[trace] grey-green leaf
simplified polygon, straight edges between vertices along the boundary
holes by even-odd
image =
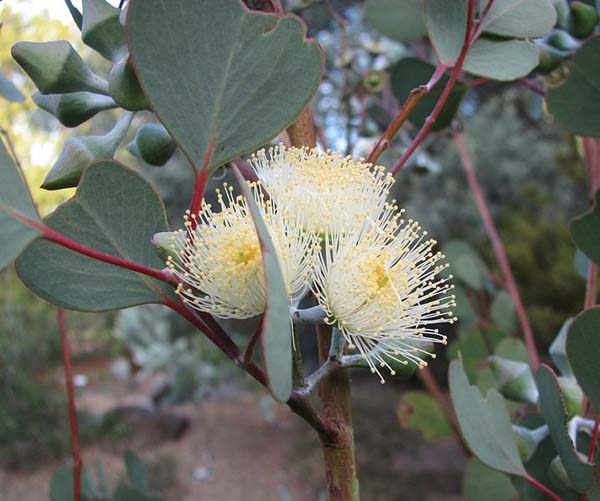
[[[101,161],[91,165],[85,173],[75,196],[45,219],[45,223],[51,228],[78,242],[100,251],[156,269],[162,269],[164,264],[154,251],[151,241],[152,235],[168,230],[164,208],[160,199],[151,186],[136,173],[113,161]],[[172,291],[172,287],[147,276],[84,256],[45,240],[40,240],[29,246],[17,261],[17,272],[24,283],[34,292],[53,304],[70,309],[85,311],[103,311],[150,303],[161,303]]]
[[[462,359],[451,361],[449,373],[450,390],[453,404],[463,436],[469,447],[481,462],[494,469],[510,474],[526,477],[527,473],[522,463],[517,446],[514,441],[510,416],[503,399],[496,390],[489,390],[485,399],[477,387],[470,385],[463,368]]]
[[[384,35],[397,41],[404,42],[414,40],[426,35],[427,32],[424,20],[422,0],[367,0],[365,3],[365,20],[379,32]]]
[[[0,235],[2,235],[2,243],[0,247],[0,271],[8,265],[23,251],[28,244],[42,233],[38,230],[33,228],[20,220],[18,216],[22,216],[37,223],[41,223],[40,219],[28,189],[21,173],[8,153],[1,140],[0,143]]]
[[[542,364],[538,369],[535,376],[540,396],[539,403],[543,415],[549,428],[551,437],[569,477],[574,489],[581,493],[587,492],[594,486],[594,467],[586,461],[583,461],[575,449],[572,441],[567,432],[567,415],[566,408],[558,381],[554,373],[549,367]]]
[[[537,38],[542,37],[549,33],[556,23],[557,13],[552,0],[495,0],[481,24],[482,31],[502,36],[520,38]],[[488,0],[485,5],[490,4]]]
[[[115,61],[123,57],[127,52],[124,27],[119,22],[120,10],[110,4],[105,0],[82,0],[82,26],[81,33],[83,42],[90,47],[111,61]]]
[[[516,315],[513,301],[510,295],[506,291],[502,290],[494,297],[491,308],[491,313],[492,319],[495,325],[504,331],[508,333],[514,332],[516,325]]]
[[[78,184],[83,170],[95,160],[112,157],[125,135],[131,123],[134,114],[130,112],[125,112],[109,132],[103,136],[70,137],[64,142],[61,154],[48,173],[41,188],[52,190],[74,187]]]
[[[556,337],[549,348],[549,353],[555,365],[564,377],[574,377],[567,355],[566,348],[567,334],[573,320],[573,318],[568,318],[563,324]]]
[[[211,170],[242,154],[252,150],[275,136],[297,117],[316,91],[321,78],[322,56],[318,43],[305,39],[305,27],[297,18],[290,16],[278,17],[248,10],[237,0],[223,0],[212,4],[208,10],[205,2],[194,0],[179,0],[175,6],[162,0],[132,0],[128,6],[127,33],[133,64],[150,105],[193,164],[199,169],[210,146],[214,146]]]
[[[58,94],[82,91],[89,91],[109,95],[108,82],[95,74],[82,59],[69,42],[63,40],[40,43],[23,41],[16,43],[12,48],[12,56],[33,81],[42,94]]]
[[[509,81],[528,75],[538,64],[539,60],[538,51],[533,43],[525,40],[496,40],[481,38],[468,50],[463,69],[467,72],[480,76],[502,81]]]
[[[277,400],[281,402],[287,401],[292,389],[292,334],[289,313],[289,304],[287,291],[276,250],[268,229],[263,220],[260,210],[253,197],[246,182],[236,168],[236,175],[241,190],[245,197],[254,221],[260,243],[265,277],[267,305],[261,324],[261,338],[263,359],[266,369],[269,387]]]
[[[430,39],[438,57],[441,62],[446,65],[451,66],[455,63],[463,46],[467,24],[467,2],[463,0],[425,0],[425,22]]]
[[[563,85],[548,88],[546,99],[549,110],[556,118],[558,122],[574,135],[600,137],[600,36],[593,36],[577,52],[572,63],[568,68],[568,75]]]
[[[597,264],[600,264],[600,190],[595,195],[595,203],[593,208],[571,222],[570,227],[571,235],[577,246],[585,255]]]
[[[148,490],[150,485],[148,475],[144,465],[138,456],[129,449],[125,453],[124,460],[127,472],[128,478],[132,486],[141,491],[144,492]]]
[[[467,464],[463,480],[463,491],[466,501],[480,501],[484,499],[487,501],[508,501],[516,498],[517,493],[509,477],[502,473],[492,469],[485,465],[476,458],[471,458]]]
[[[594,407],[600,411],[600,372],[599,368],[600,360],[600,307],[596,307],[582,313],[574,319],[569,328],[566,344],[566,350],[569,362],[576,379]]]
[[[5,76],[0,74],[0,96],[9,101],[14,102],[22,102],[25,98],[16,86],[8,79]]]
[[[88,92],[77,92],[66,94],[42,94],[36,91],[32,97],[33,101],[41,108],[55,116],[61,123],[67,127],[77,127],[97,114],[102,111],[116,108],[117,104],[111,97]]]
[[[449,271],[472,289],[480,290],[483,286],[487,271],[485,264],[477,252],[466,242],[457,240],[453,240],[445,244],[442,250],[451,266]]]

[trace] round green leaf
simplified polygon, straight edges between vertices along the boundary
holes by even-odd
[[[576,54],[572,64],[568,67],[569,73],[564,83],[557,87],[549,88],[546,97],[549,110],[564,127],[574,135],[600,137],[600,36],[596,36],[589,39],[579,50]]]
[[[567,337],[566,348],[569,363],[578,382],[594,407],[600,411],[600,315],[600,306],[586,311],[575,318],[570,326]]]
[[[444,64],[449,66],[453,66],[463,46],[467,24],[467,14],[468,16],[467,3],[465,0],[425,0],[425,21],[428,33],[433,46],[440,61]]]
[[[494,297],[491,308],[491,313],[492,319],[495,325],[505,332],[510,333],[514,331],[516,327],[516,315],[514,305],[511,296],[506,291],[502,290]]]
[[[18,216],[22,216],[37,223],[42,223],[34,205],[28,189],[20,171],[6,150],[3,144],[0,140],[0,233],[2,241],[0,245],[0,271],[14,260],[32,240],[39,236],[41,232],[24,223]]]
[[[151,241],[152,236],[159,232],[168,231],[164,209],[161,201],[151,186],[136,173],[113,161],[101,161],[91,165],[84,174],[76,195],[45,219],[47,226],[78,242],[100,251],[156,269],[162,269],[164,264],[155,253]],[[46,240],[39,240],[30,245],[17,261],[17,272],[24,283],[35,293],[53,304],[70,309],[85,311],[105,311],[148,303],[161,303],[165,297],[171,293],[172,287],[147,276],[84,256]]]
[[[460,280],[473,289],[480,290],[483,286],[484,280],[487,274],[487,270],[485,264],[476,251],[467,243],[463,241],[455,240],[447,243],[442,249],[450,265],[449,271]]]
[[[417,430],[422,432],[426,440],[433,440],[447,437],[452,434],[452,430],[444,413],[438,402],[428,394],[422,391],[411,391],[403,395],[397,409],[397,413],[400,424],[403,428]]]
[[[435,67],[427,62],[414,58],[406,58],[399,61],[393,68],[391,74],[391,84],[394,95],[400,103],[405,102],[412,90],[417,87],[426,83],[435,71]],[[421,127],[437,103],[448,80],[448,76],[444,75],[426,96],[425,95],[410,114],[409,121],[417,127]],[[467,88],[465,83],[458,81],[454,87],[447,101],[433,126],[433,130],[440,130],[450,125],[459,107]]]
[[[550,32],[556,23],[557,13],[552,0],[495,0],[481,24],[482,31],[502,36],[520,38],[540,38]],[[489,0],[485,4],[489,4]]]
[[[463,480],[463,491],[466,501],[480,501],[484,499],[490,501],[506,501],[516,498],[517,493],[510,479],[507,475],[492,469],[488,467],[475,458],[471,458],[467,464]]]
[[[423,16],[423,11],[422,0],[367,0],[365,3],[365,19],[374,28],[383,35],[401,42],[411,41],[419,38],[423,36],[427,33]]]
[[[153,109],[173,137],[195,166],[199,169],[210,146],[214,146],[211,164],[211,170],[242,154],[252,150],[272,138],[295,120],[314,94],[320,82],[322,67],[322,54],[317,43],[305,39],[305,27],[297,18],[290,16],[281,17],[250,11],[237,0],[210,2],[195,0],[179,0],[176,7],[162,0],[132,0],[129,5],[127,31],[131,55],[142,87]]]
[[[467,54],[463,68],[467,72],[484,77],[502,81],[509,81],[528,75],[538,64],[539,60],[538,51],[533,43],[525,40],[496,40],[481,38],[476,41]]]
[[[573,220],[570,225],[571,235],[577,246],[585,255],[597,264],[600,264],[600,190],[595,195],[595,203],[593,208],[581,216]]]

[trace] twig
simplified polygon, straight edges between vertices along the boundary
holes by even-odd
[[[297,393],[303,396],[307,396],[310,395],[323,379],[336,370],[343,367],[337,359],[328,359],[314,372],[306,378],[305,377],[304,383],[301,389],[297,390]]]
[[[60,332],[65,376],[65,382],[67,391],[72,448],[73,468],[73,483],[74,501],[81,501],[81,477],[82,463],[79,444],[78,433],[78,426],[75,403],[75,394],[73,380],[73,376],[66,323],[66,318],[65,311],[59,307],[58,312],[58,323]]]
[[[476,177],[472,161],[466,148],[462,134],[456,130],[452,130],[464,171],[470,188],[472,192],[480,215],[506,282],[506,286],[511,296],[520,325],[524,336],[532,366],[535,370],[539,365],[539,356],[530,323],[524,306],[503,244],[489,211],[482,191]]]
[[[518,81],[526,87],[536,93],[542,96],[545,96],[545,90],[536,84],[525,78],[519,78]]]
[[[411,156],[427,135],[440,113],[457,81],[469,49],[476,39],[473,27],[474,0],[468,0],[467,22],[464,41],[462,48],[452,71],[439,99],[434,108],[417,134],[409,147],[391,170],[391,175],[396,175],[399,170],[403,167]]]
[[[383,134],[379,139],[374,148],[369,155],[367,159],[367,163],[374,163],[389,146],[390,141],[407,119],[415,108],[426,94],[427,95],[447,70],[446,66],[438,62],[438,65],[428,82],[412,90],[399,111]]]
[[[598,439],[599,430],[600,422],[600,415],[597,415],[594,422],[593,430],[592,435],[591,442],[588,455],[588,461],[593,464],[594,460],[595,450],[597,445]]]
[[[246,363],[251,361],[254,352],[255,346],[261,336],[264,324],[264,315],[263,315],[250,340],[244,353],[243,360]]]
[[[454,436],[465,452],[468,456],[472,455],[464,440],[460,431],[460,427],[452,406],[447,397],[443,392],[434,377],[429,367],[425,367],[417,371],[417,375],[428,391],[438,402],[448,421],[453,431]]]

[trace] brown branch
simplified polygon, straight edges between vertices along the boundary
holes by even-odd
[[[474,5],[474,0],[468,0],[467,25],[466,25],[464,42],[461,50],[454,67],[436,105],[415,137],[409,147],[391,170],[391,174],[395,176],[405,164],[425,138],[438,117],[457,81],[469,49],[476,39],[473,21]]]
[[[481,218],[491,243],[497,260],[506,281],[506,287],[511,296],[520,325],[524,336],[532,366],[535,370],[539,365],[539,356],[530,323],[506,253],[505,248],[488,209],[482,190],[476,177],[472,161],[466,148],[462,134],[454,129],[453,134],[467,181],[472,192]]]
[[[75,394],[73,380],[73,376],[66,323],[66,318],[65,311],[59,307],[58,312],[58,323],[60,332],[65,376],[65,382],[67,391],[72,448],[73,468],[73,483],[74,501],[81,501],[81,477],[82,463],[79,444],[78,433],[78,426],[75,403]]]

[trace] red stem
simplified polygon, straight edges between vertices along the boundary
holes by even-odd
[[[108,254],[86,246],[46,226],[42,223],[32,220],[13,210],[8,209],[12,216],[27,225],[40,231],[43,238],[83,255],[117,266],[149,276],[158,280],[176,285],[176,281],[172,274],[167,270],[159,270]]]
[[[563,501],[560,497],[552,491],[540,483],[534,478],[528,475],[523,477],[526,481],[555,501]]]
[[[195,178],[193,191],[193,195],[190,207],[191,214],[197,214],[199,213],[209,179],[210,165],[214,151],[215,146],[215,142],[211,141],[208,146],[208,148],[200,171],[195,171]],[[192,225],[195,225],[195,219],[192,217]]]
[[[437,103],[409,147],[391,170],[391,174],[395,176],[408,160],[427,135],[438,117],[449,96],[455,85],[465,60],[467,53],[469,49],[476,39],[473,30],[473,22],[474,0],[468,0],[467,24],[465,34],[464,43],[448,81]]]
[[[489,211],[482,191],[475,174],[473,164],[466,148],[462,134],[453,129],[453,134],[467,180],[494,251],[496,258],[504,276],[507,288],[513,301],[518,319],[524,336],[532,366],[535,370],[539,365],[539,356],[528,317],[525,309],[503,244]]]
[[[583,138],[584,154],[587,167],[590,187],[589,191],[590,205],[594,205],[594,197],[596,192],[600,187],[600,145],[597,140],[590,138]],[[590,261],[589,263],[586,281],[586,292],[585,296],[584,309],[590,309],[596,304],[597,294],[597,281],[598,267],[596,263]]]
[[[73,376],[66,324],[66,318],[65,311],[59,307],[58,312],[58,321],[61,338],[66,386],[68,399],[69,416],[71,433],[73,465],[73,483],[74,501],[81,501],[81,476],[82,464],[78,436],[78,427],[75,403],[75,396],[73,380]]]
[[[260,338],[264,325],[264,315],[263,315],[248,344],[243,357],[244,362],[251,362],[252,358],[256,344]]]
[[[521,78],[517,80],[525,86],[534,92],[542,96],[546,95],[545,94],[545,90],[534,83],[530,81],[525,78]]]
[[[429,93],[446,71],[447,67],[439,62],[428,82],[413,89],[399,111],[383,134],[379,139],[375,146],[367,158],[367,163],[374,163],[388,147],[390,142],[393,137],[408,118],[414,109],[425,95]]]

